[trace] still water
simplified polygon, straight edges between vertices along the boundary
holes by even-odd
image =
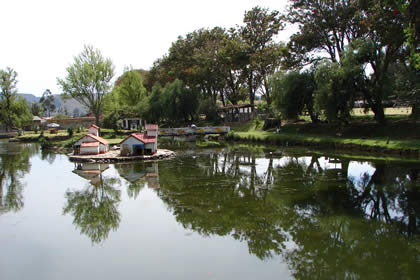
[[[177,158],[151,163],[97,164],[77,164],[70,162],[65,155],[42,153],[36,144],[13,144],[0,141],[0,279],[259,279],[418,279],[420,272],[420,162],[365,160],[325,153],[317,154],[299,151],[238,146],[216,150],[199,150],[179,151]]]

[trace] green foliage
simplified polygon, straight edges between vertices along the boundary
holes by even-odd
[[[39,137],[38,140],[41,146],[41,149],[47,149],[52,147],[53,145],[53,143],[47,138],[43,136],[43,130],[42,132],[42,136]]]
[[[114,130],[116,132],[118,132],[120,128],[118,122],[120,119],[119,111],[108,111],[106,115],[103,122],[104,122],[103,125],[105,128],[110,128]]]
[[[316,84],[312,73],[308,72],[299,73],[297,72],[290,72],[288,73],[278,72],[270,78],[270,85],[272,92],[275,109],[281,112],[282,116],[288,119],[297,119],[303,112],[305,108],[310,114],[313,121],[317,121],[317,117],[314,112],[313,105],[313,93],[316,88]]]
[[[213,122],[218,122],[219,120],[219,116],[217,110],[217,106],[212,102],[213,101],[209,98],[206,99],[201,101],[199,105],[198,110],[199,114],[202,114],[206,116],[206,121]]]
[[[284,46],[275,42],[274,38],[284,26],[282,20],[278,11],[270,11],[265,8],[257,7],[245,12],[243,21],[245,25],[240,30],[241,37],[246,45],[249,59],[249,63],[244,74],[248,77],[247,80],[250,101],[253,106],[254,103],[255,93],[262,85],[263,95],[268,104],[271,105],[271,95],[268,83],[268,76],[274,73],[275,69],[279,67],[284,51]]]
[[[43,110],[40,104],[36,102],[32,102],[31,107],[31,112],[33,116],[37,116],[41,117],[43,113]]]
[[[146,95],[146,90],[143,84],[143,80],[141,75],[138,71],[131,69],[126,69],[123,75],[119,79],[117,84],[114,89],[115,92],[118,97],[118,100],[121,106],[132,107],[136,105],[142,101]]]
[[[48,89],[46,89],[46,90],[43,94],[40,100],[40,103],[42,107],[43,111],[48,113],[48,116],[51,116],[51,112],[53,112],[56,108],[55,104],[54,103],[54,98],[50,90]]]
[[[74,133],[74,128],[72,127],[68,127],[67,130],[69,137],[72,137]]]
[[[352,67],[352,65],[341,66],[336,63],[326,62],[317,69],[315,76],[318,88],[315,92],[315,105],[319,113],[323,113],[329,122],[342,124],[346,124],[351,120],[350,112],[353,107],[354,101],[354,97],[358,89],[354,86],[361,77],[360,68],[356,67]]]
[[[99,50],[92,47],[94,46],[84,46],[83,50],[79,55],[74,58],[73,64],[66,68],[67,72],[67,76],[63,79],[58,78],[57,80],[63,91],[63,97],[70,97],[74,98],[82,104],[88,107],[89,111],[94,113],[97,125],[99,122],[99,118],[103,111],[103,102],[105,94],[109,92],[111,88],[111,80],[114,75],[114,66],[112,62],[109,58],[104,58]]]
[[[0,70],[0,121],[6,126],[6,130],[13,128],[20,128],[24,125],[29,123],[32,119],[32,115],[29,106],[26,101],[22,98],[17,98],[17,88],[16,90],[17,79],[16,81],[17,73],[13,69],[8,67],[6,70]]]
[[[163,88],[158,84],[153,87],[151,96],[148,101],[148,115],[149,121],[155,122],[159,122],[166,120],[170,125],[180,121],[186,122],[193,121],[197,113],[198,101],[198,94],[195,90],[185,86],[183,82],[179,80],[175,80],[174,82],[168,84]]]

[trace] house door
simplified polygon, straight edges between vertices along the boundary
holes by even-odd
[[[144,155],[144,145],[142,144],[135,144],[137,145],[133,145],[133,155]]]

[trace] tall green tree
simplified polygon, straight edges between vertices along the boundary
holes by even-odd
[[[354,39],[360,37],[364,31],[360,22],[364,18],[356,1],[350,0],[327,1],[321,0],[290,0],[290,5],[286,18],[288,22],[297,26],[299,31],[292,35],[288,44],[290,55],[287,66],[301,68],[301,67],[324,59],[325,55],[334,63],[336,62],[340,63],[342,54],[345,49],[346,45]]]
[[[271,96],[268,84],[268,79],[269,75],[273,74],[280,64],[283,50],[283,46],[274,41],[275,37],[283,28],[282,20],[278,11],[270,11],[266,8],[262,8],[258,6],[249,11],[245,12],[244,19],[244,25],[240,30],[241,36],[247,46],[249,59],[249,63],[246,67],[245,74],[248,86],[250,103],[254,105],[255,94],[260,87],[262,88],[262,93],[268,104],[271,104]]]
[[[16,88],[17,80],[16,78],[18,73],[11,68],[7,66],[6,70],[0,70],[0,83],[1,93],[0,91],[1,97],[1,121],[6,125],[6,131],[13,126],[13,120],[12,116],[11,111],[12,106],[16,98],[17,90]]]
[[[78,56],[74,57],[74,63],[66,68],[67,72],[67,76],[63,79],[58,78],[57,80],[63,91],[63,95],[65,98],[72,97],[87,107],[95,116],[95,123],[99,125],[100,117],[103,111],[103,102],[105,94],[109,92],[111,88],[111,80],[114,75],[114,66],[112,62],[109,58],[104,58],[99,50],[90,45],[85,45],[83,51]]]
[[[0,70],[0,122],[4,124],[7,132],[11,128],[21,128],[25,124],[32,120],[32,116],[29,106],[26,101],[22,98],[17,96],[17,87],[16,89],[17,81],[17,72],[11,68],[7,66],[6,70]]]
[[[327,56],[332,63],[342,64],[347,49],[352,48],[357,54],[358,61],[352,63],[361,65],[370,70],[364,72],[365,86],[359,88],[365,100],[375,114],[375,118],[378,123],[383,123],[385,119],[383,103],[387,96],[388,88],[388,79],[389,66],[394,62],[404,57],[403,48],[405,39],[404,30],[409,18],[398,10],[399,1],[374,0],[358,1],[346,0],[332,1],[314,0],[292,0],[288,15],[288,21],[299,26],[299,31],[291,37],[289,45],[291,55],[293,59],[289,60],[289,66],[301,67],[306,64],[311,64],[323,59]]]
[[[40,102],[45,113],[46,111],[49,117],[50,115],[51,117],[51,112],[53,112],[56,108],[54,101],[54,97],[49,89],[46,89],[41,98],[40,97]]]
[[[37,102],[32,102],[31,107],[31,109],[32,115],[37,116],[42,116],[43,112],[43,109],[41,105]]]
[[[143,80],[141,75],[138,71],[131,69],[126,69],[123,75],[119,79],[114,89],[119,98],[120,105],[129,107],[134,106],[141,102],[146,96],[146,90],[143,84]]]
[[[318,122],[318,114],[314,111],[313,94],[316,89],[316,83],[312,72],[307,71],[302,73],[296,72],[290,72],[288,73],[278,72],[271,77],[269,82],[273,97],[273,104],[277,110],[279,110],[283,116],[289,119],[296,119],[306,108],[311,118],[312,122]]]
[[[363,84],[363,71],[360,66],[345,62],[342,65],[328,61],[318,67],[315,74],[315,77],[317,88],[314,93],[315,105],[318,112],[323,114],[329,122],[336,123],[340,125],[344,124],[348,124],[351,118],[350,112],[354,104],[356,94],[359,88],[358,84]]]
[[[199,94],[197,90],[187,87],[182,81],[177,79],[174,82],[166,84],[163,88],[158,84],[154,85],[149,101],[148,111],[146,115],[149,121],[160,122],[165,120],[172,125],[181,122],[190,122],[194,120],[197,114],[199,99]]]

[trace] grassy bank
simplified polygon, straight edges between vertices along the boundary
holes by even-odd
[[[362,150],[366,151],[416,154],[420,153],[420,124],[412,121],[404,119],[399,119],[395,120],[389,120],[386,125],[379,125],[374,122],[368,121],[357,121],[348,126],[340,128],[326,123],[316,124],[303,122],[290,124],[282,126],[280,133],[275,133],[274,129],[266,131],[262,130],[263,123],[253,121],[232,127],[232,132],[226,137],[228,140],[241,141],[261,142],[279,145],[299,145]]]
[[[87,130],[82,130],[79,132],[74,132],[71,137],[66,130],[58,130],[57,133],[52,134],[48,131],[44,131],[41,135],[41,132],[25,131],[25,134],[17,137],[16,139],[21,142],[39,142],[42,137],[47,141],[51,142],[52,145],[59,147],[71,147],[74,142],[78,140],[82,137],[87,134]],[[125,138],[127,133],[124,131],[116,135],[113,130],[105,129],[101,129],[101,133],[102,137],[108,141],[110,145],[117,145]]]

